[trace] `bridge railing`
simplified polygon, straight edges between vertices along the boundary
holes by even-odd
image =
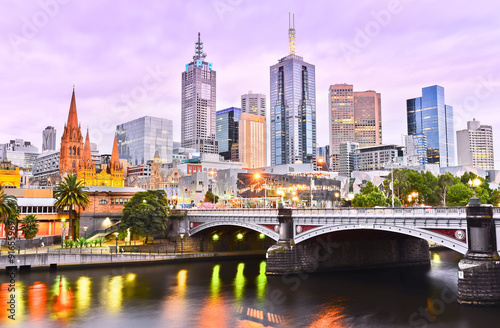
[[[466,207],[416,207],[376,208],[293,208],[293,216],[316,216],[314,215],[327,216],[400,216],[404,217],[409,216],[434,216],[438,217],[455,216],[465,216],[466,212]],[[277,216],[279,211],[276,209],[254,208],[232,208],[228,209],[190,209],[187,215],[194,216],[198,215],[209,216]],[[494,208],[494,212],[500,216],[500,208]]]

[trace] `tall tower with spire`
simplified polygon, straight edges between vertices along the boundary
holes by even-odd
[[[120,163],[119,158],[118,145],[116,132],[115,134],[113,146],[112,153],[107,173],[110,174],[111,186],[116,187],[123,187],[124,185],[123,165]]]
[[[182,147],[193,148],[202,153],[218,154],[218,144],[216,140],[216,72],[214,71],[211,63],[205,61],[206,55],[203,51],[203,43],[201,39],[200,33],[198,33],[198,39],[195,45],[195,54],[192,61],[186,65],[185,70],[182,74],[181,115],[181,141]]]
[[[69,174],[76,174],[80,166],[81,154],[83,150],[83,140],[80,126],[78,121],[74,87],[73,90],[68,118],[66,125],[65,124],[63,135],[61,139],[60,158],[59,172],[61,176],[65,176]]]
[[[78,180],[83,180],[85,186],[90,186],[94,185],[95,181],[96,169],[95,165],[92,160],[91,149],[89,137],[89,132],[87,128],[87,133],[82,156],[77,174]]]
[[[271,131],[269,140],[271,144],[271,165],[303,163],[311,163],[315,166],[317,148],[316,141],[316,105],[315,82],[315,66],[304,61],[302,57],[295,55],[295,32],[294,17],[289,17],[289,55],[278,60],[278,63],[270,67],[270,113]]]

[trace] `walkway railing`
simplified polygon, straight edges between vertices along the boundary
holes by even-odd
[[[114,224],[105,229],[96,230],[91,233],[87,238],[90,239],[99,234],[102,234],[107,235],[118,230],[120,223],[121,222],[118,222]]]

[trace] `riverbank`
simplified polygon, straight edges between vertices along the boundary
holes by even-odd
[[[57,253],[18,255],[15,258],[16,266],[10,266],[3,263],[0,269],[0,273],[7,273],[8,269],[15,268],[20,272],[59,270],[77,270],[86,268],[105,267],[117,267],[158,265],[172,263],[209,261],[216,260],[232,260],[246,258],[265,258],[266,251],[240,251],[238,252],[211,252],[164,255],[126,253],[122,254],[90,254],[86,253],[72,254]],[[35,258],[33,257],[43,257],[44,258]]]

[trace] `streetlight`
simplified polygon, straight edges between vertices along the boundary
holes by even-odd
[[[63,226],[61,230],[62,232],[62,248],[64,248],[64,243],[65,239],[66,229],[65,224],[66,220],[64,217],[63,219],[61,219],[62,224],[63,222]]]
[[[115,235],[116,245],[116,253],[118,253],[118,238],[117,238],[119,233],[117,232],[115,232],[114,235]]]
[[[473,198],[476,198],[476,193],[475,195],[476,188],[477,188],[481,185],[481,181],[480,179],[476,177],[474,180],[469,179],[468,183],[473,190]]]
[[[177,199],[178,197],[176,194],[172,196],[173,204],[174,208],[176,208],[177,203]]]
[[[267,183],[263,176],[259,173],[258,172],[254,174],[254,178],[255,180],[260,181],[262,177],[262,180],[265,182],[261,185],[264,187],[265,194],[264,195],[264,208],[266,208],[267,200]]]
[[[86,235],[88,227],[86,226],[83,227],[84,231],[84,239],[86,239]]]

